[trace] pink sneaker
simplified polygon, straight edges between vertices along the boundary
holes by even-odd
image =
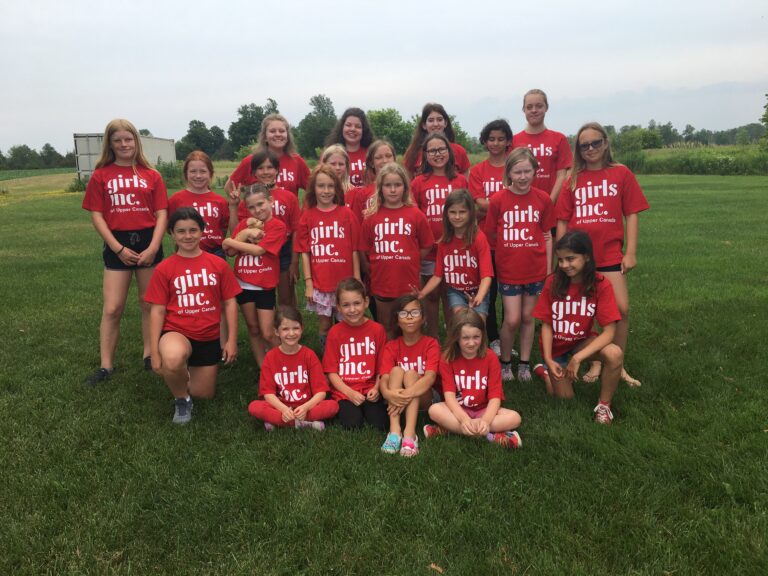
[[[522,441],[518,431],[506,431],[508,432],[488,433],[488,440],[510,449],[517,449],[522,447]]]
[[[442,427],[435,425],[426,424],[423,428],[423,433],[426,438],[432,438],[444,435],[447,433]]]
[[[543,364],[539,363],[534,366],[533,373],[535,375],[539,378],[543,380],[548,376],[548,370]]]
[[[610,425],[614,418],[609,406],[601,403],[597,403],[599,404],[594,408],[595,417],[594,415],[594,422],[599,424]]]

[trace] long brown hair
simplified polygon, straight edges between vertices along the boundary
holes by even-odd
[[[451,242],[455,235],[455,230],[449,219],[448,212],[449,208],[458,204],[462,204],[469,210],[469,219],[463,237],[465,249],[471,247],[477,235],[478,228],[476,216],[476,208],[475,203],[467,190],[462,188],[451,191],[446,198],[442,216],[443,234],[439,241],[446,244]]]
[[[338,206],[344,206],[344,194],[341,182],[333,169],[328,164],[318,164],[311,174],[304,197],[304,207],[313,208],[317,206],[317,197],[315,188],[318,175],[322,174],[330,177],[333,182],[335,192],[334,199],[334,203]]]
[[[606,146],[603,156],[603,167],[613,166],[617,164],[613,159],[608,134],[604,127],[600,124],[596,122],[590,122],[583,125],[578,131],[574,140],[573,149],[573,156],[574,160],[570,178],[570,188],[573,192],[575,188],[579,173],[586,169],[586,161],[583,159],[579,145],[580,134],[589,129],[599,132],[604,140]]]
[[[444,359],[449,363],[461,356],[460,343],[461,329],[466,326],[477,328],[481,331],[482,337],[482,341],[477,353],[478,358],[483,358],[486,356],[488,345],[487,335],[485,327],[485,323],[482,318],[477,312],[470,308],[463,308],[458,311],[453,313],[442,354]]]
[[[596,268],[591,240],[587,233],[581,230],[574,229],[567,232],[558,240],[554,247],[555,251],[566,250],[584,256],[586,261],[581,274],[581,282],[583,296],[591,297],[594,293],[596,282]],[[571,282],[570,278],[557,266],[551,287],[551,294],[554,299],[564,299],[567,295]]]
[[[443,131],[450,142],[455,142],[455,137],[450,118],[445,109],[441,104],[435,103],[427,103],[423,108],[419,121],[416,125],[410,142],[404,156],[404,163],[406,168],[410,175],[415,175],[417,167],[416,164],[421,147],[423,138],[427,135],[427,131],[422,127],[429,115],[433,112],[437,112],[444,118],[446,125]],[[422,158],[422,163],[426,160]]]
[[[147,169],[153,169],[143,152],[141,140],[139,132],[131,122],[125,119],[118,118],[109,122],[105,129],[100,156],[94,168],[99,168],[114,163],[116,159],[111,143],[111,138],[117,131],[126,131],[131,133],[135,141],[135,151],[133,161],[133,166],[137,165]]]

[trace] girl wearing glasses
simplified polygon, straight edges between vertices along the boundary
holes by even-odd
[[[636,266],[636,254],[638,231],[638,213],[648,209],[649,205],[634,175],[627,167],[613,161],[607,132],[599,123],[584,124],[578,131],[574,145],[574,166],[570,179],[563,188],[556,206],[557,228],[557,239],[561,238],[568,229],[580,229],[586,232],[592,241],[597,272],[606,277],[613,287],[621,318],[617,325],[613,342],[626,353],[629,325],[628,317],[629,299],[625,276]],[[586,382],[595,382],[600,376],[600,363],[596,361],[582,379]],[[639,386],[639,382],[622,369],[622,379],[632,386]]]
[[[450,118],[442,105],[435,103],[428,103],[424,106],[419,122],[415,128],[413,136],[404,156],[404,164],[411,178],[421,172],[423,161],[423,141],[426,136],[435,132],[443,132],[448,139],[454,155],[457,171],[467,177],[469,173],[470,163],[465,149],[455,142],[455,137]]]
[[[546,94],[541,89],[531,89],[524,96],[523,111],[525,115],[527,124],[524,130],[514,135],[514,147],[529,147],[539,164],[533,186],[549,193],[553,203],[556,201],[573,160],[570,148],[566,138],[562,133],[550,130],[544,124],[545,117],[548,110],[548,103]]]
[[[419,453],[419,444],[416,432],[416,425],[419,407],[426,409],[430,404],[439,366],[440,348],[437,340],[423,334],[424,317],[422,303],[415,295],[404,295],[397,300],[393,312],[393,320],[396,324],[395,332],[398,337],[385,345],[382,356],[380,388],[381,394],[388,404],[387,410],[390,424],[389,432],[381,449],[384,453],[393,454],[399,452],[402,457],[412,457]],[[403,414],[405,418],[405,427],[400,426]]]
[[[443,133],[435,132],[426,137],[422,146],[422,151],[426,161],[422,168],[422,172],[411,183],[414,199],[419,208],[426,216],[435,239],[439,239],[443,232],[443,215],[446,198],[453,190],[468,188],[467,178],[457,172],[453,150],[447,137]],[[435,338],[438,334],[439,302],[443,301],[444,316],[447,321],[450,317],[450,309],[446,289],[442,287],[430,292],[425,303],[428,333]],[[422,286],[428,282],[435,272],[436,244],[422,260],[421,268]]]

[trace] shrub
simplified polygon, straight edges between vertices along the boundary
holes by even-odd
[[[75,177],[66,189],[67,192],[85,192],[90,176],[86,176],[82,178]]]
[[[155,167],[162,176],[167,188],[175,187],[179,187],[183,185],[182,170],[182,164],[180,161],[172,162],[167,162],[159,161]]]

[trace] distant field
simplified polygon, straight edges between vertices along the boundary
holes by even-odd
[[[74,176],[76,170],[72,168],[53,168],[49,169],[21,170],[0,170],[0,181],[3,181],[36,176],[41,176],[55,174],[71,174]]]

